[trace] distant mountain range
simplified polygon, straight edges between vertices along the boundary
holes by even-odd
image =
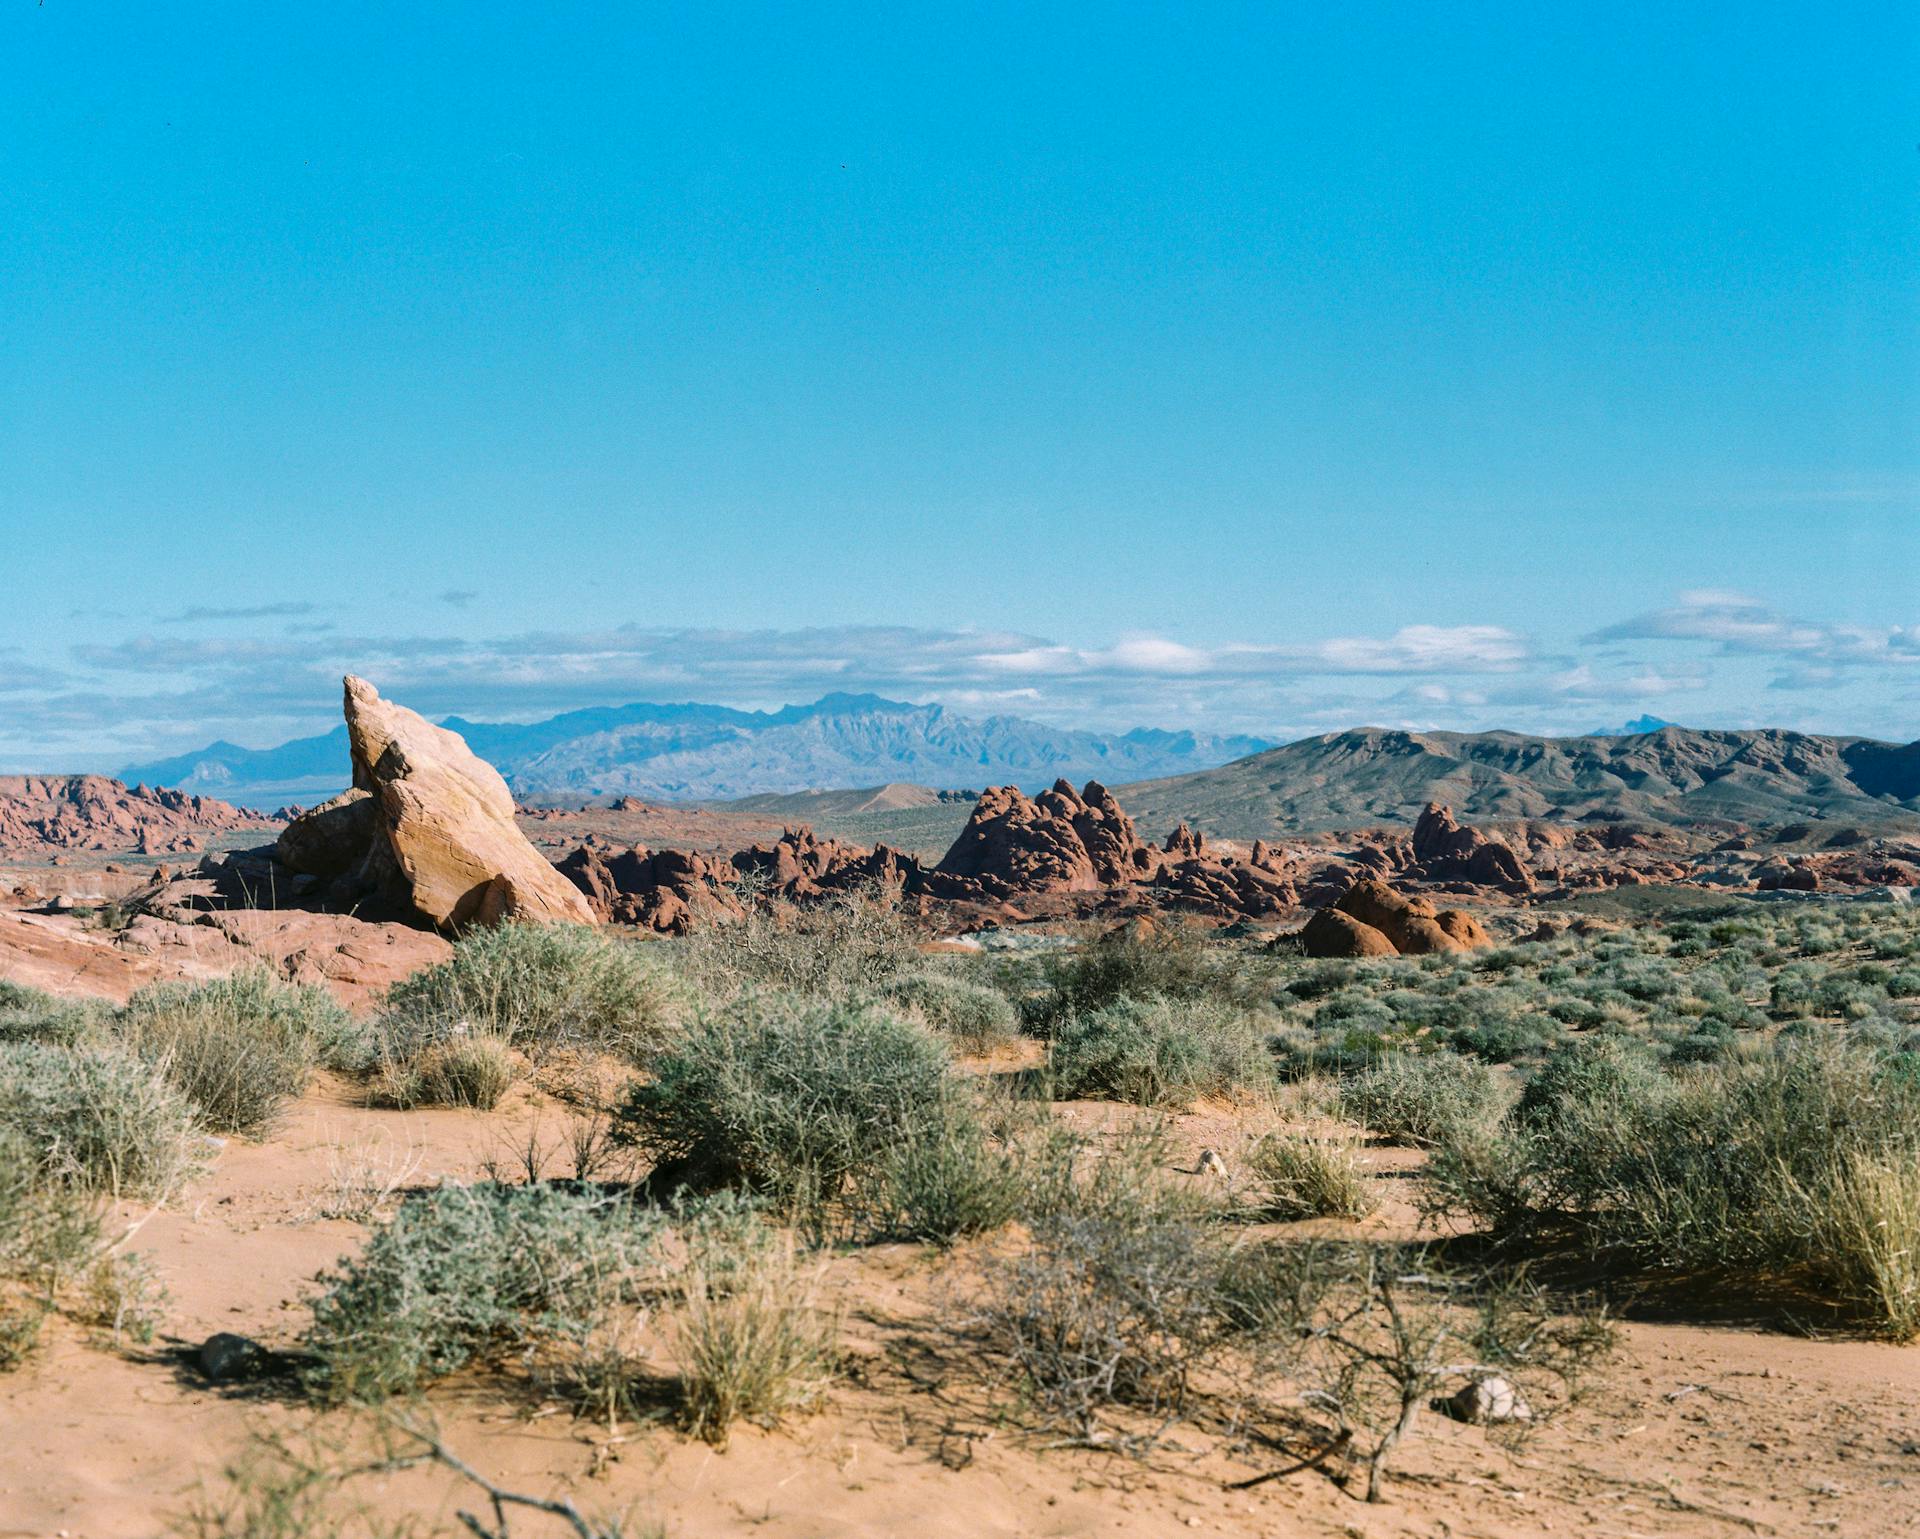
[[[1572,820],[1778,825],[1814,820],[1911,830],[1920,825],[1920,742],[1898,745],[1860,738],[1816,736],[1781,730],[1703,731],[1667,726],[1646,733],[1550,739],[1503,732],[1465,734],[1364,728],[1302,740],[1211,769],[1123,788],[1122,800],[1144,830],[1159,831],[1182,819],[1217,837],[1248,839],[1285,833],[1411,823],[1429,800],[1449,804],[1462,820],[1481,822],[1544,817]]]
[[[1144,729],[1113,735],[1057,728],[1012,716],[965,718],[937,705],[914,705],[871,695],[836,694],[773,712],[749,712],[705,704],[638,704],[573,711],[531,724],[482,723],[451,716],[442,722],[503,772],[518,797],[530,802],[631,794],[648,800],[704,801],[901,781],[949,790],[1009,783],[1036,790],[1060,777],[1125,782],[1218,765],[1271,746],[1266,739]],[[251,804],[314,800],[344,788],[350,774],[345,726],[263,750],[218,741],[199,751],[126,767],[120,777]]]

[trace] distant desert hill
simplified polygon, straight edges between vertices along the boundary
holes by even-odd
[[[1430,800],[1450,805],[1463,820],[1479,822],[1550,817],[1571,820],[1777,825],[1813,819],[1908,830],[1920,825],[1920,743],[1898,745],[1860,738],[1815,736],[1780,730],[1700,731],[1667,726],[1647,733],[1550,739],[1503,732],[1468,734],[1362,728],[1299,741],[1205,771],[1126,786],[1122,798],[1144,830],[1162,830],[1183,819],[1206,834],[1237,839],[1366,826],[1410,824]]]
[[[891,782],[883,785],[863,788],[817,790],[749,796],[713,804],[720,810],[788,817],[803,821],[877,813],[886,813],[946,805],[968,805],[976,793],[960,790],[941,790],[907,782]]]

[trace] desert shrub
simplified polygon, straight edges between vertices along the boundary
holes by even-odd
[[[699,1019],[653,1062],[651,1079],[634,1087],[617,1112],[616,1130],[694,1189],[736,1186],[766,1195],[782,1208],[819,1217],[875,1180],[898,1145],[949,1115],[949,1060],[946,1048],[923,1028],[870,1003],[811,1000],[789,996],[752,996]]]
[[[1269,1086],[1274,1078],[1272,1058],[1258,1020],[1239,1010],[1206,1001],[1127,997],[1071,1018],[1057,1030],[1051,1044],[1051,1065],[1059,1098],[1100,1097],[1153,1106],[1190,1103],[1196,1096],[1224,1094]]]
[[[1111,1137],[1097,1138],[1047,1118],[1020,1141],[1021,1215],[1029,1224],[1064,1218],[1095,1218],[1134,1227],[1164,1223],[1189,1224],[1222,1215],[1224,1193],[1173,1174],[1176,1157],[1170,1125],[1157,1119],[1130,1123]]]
[[[1129,1407],[1164,1425],[1181,1412],[1195,1374],[1218,1357],[1230,1335],[1220,1289],[1224,1253],[1215,1235],[1190,1219],[1140,1219],[1107,1213],[1060,1213],[1035,1220],[1029,1246],[994,1259],[978,1312],[978,1326],[988,1348],[1009,1361],[1022,1378],[1031,1401],[1047,1421],[1091,1442],[1115,1407]]]
[[[257,1134],[265,1129],[288,1100],[303,1092],[314,1064],[354,1036],[353,1020],[322,989],[282,982],[258,966],[206,984],[160,984],[139,991],[113,1019],[113,1034],[182,1090],[192,1102],[201,1123],[214,1131]]]
[[[885,985],[883,997],[895,1005],[918,1014],[927,1024],[951,1039],[962,1052],[980,1054],[1007,1043],[1018,1034],[1019,1013],[1005,994],[987,985],[945,973],[919,972],[902,975]]]
[[[51,1311],[63,1286],[80,1273],[98,1252],[103,1206],[94,1196],[41,1180],[35,1150],[23,1132],[0,1126],[0,1373],[18,1366],[37,1341],[43,1319]]]
[[[1398,1144],[1440,1144],[1466,1126],[1491,1122],[1500,1111],[1501,1085],[1489,1068],[1445,1050],[1425,1054],[1399,1053],[1386,1057],[1372,1067],[1340,1080],[1335,1103],[1343,1116]]]
[[[447,1106],[492,1110],[517,1079],[519,1070],[513,1052],[498,1036],[460,1034],[426,1045],[409,1056],[384,1063],[376,1082],[377,1097],[398,1107]]]
[[[506,1187],[488,1184],[443,1188],[405,1200],[392,1220],[376,1229],[363,1251],[323,1277],[304,1344],[313,1362],[308,1385],[323,1402],[375,1401],[405,1392],[496,1352],[582,1335],[603,1311],[636,1299],[659,1227],[657,1216],[619,1196],[547,1186]]]
[[[103,1013],[98,1001],[66,1000],[24,985],[0,980],[0,1042],[29,1040],[71,1043],[77,1041],[97,1026]]]
[[[645,947],[589,926],[509,924],[470,932],[457,943],[452,957],[396,984],[388,992],[376,1027],[387,1060],[401,1064],[454,1037],[489,1037],[536,1060],[558,1049],[606,1051],[639,1058],[665,1040],[684,1008],[685,991]]]
[[[1267,968],[1202,941],[1184,928],[1172,925],[1147,932],[1131,927],[1109,933],[1076,950],[1046,959],[1045,966],[1046,989],[1029,1007],[1029,1025],[1043,1036],[1072,1020],[1131,999],[1158,998],[1250,1006],[1261,1001]]]
[[[1919,1322],[1906,1301],[1898,1253],[1913,1230],[1913,1183],[1904,1176],[1920,1159],[1920,1078],[1904,1073],[1901,1060],[1855,1040],[1810,1036],[1783,1039],[1764,1056],[1707,1065],[1660,1078],[1631,1063],[1591,1064],[1550,1091],[1536,1084],[1501,1134],[1457,1139],[1429,1168],[1439,1200],[1479,1217],[1509,1242],[1550,1228],[1568,1231],[1594,1250],[1655,1269],[1706,1268],[1757,1290],[1796,1275],[1891,1335],[1911,1334]]]
[[[1379,1206],[1363,1174],[1353,1148],[1348,1142],[1282,1133],[1268,1133],[1250,1145],[1243,1158],[1248,1175],[1258,1183],[1260,1195],[1254,1207],[1259,1216],[1286,1221],[1322,1217],[1362,1220]]]
[[[1498,1376],[1524,1401],[1534,1422],[1569,1404],[1586,1376],[1613,1348],[1613,1332],[1602,1314],[1582,1307],[1563,1314],[1545,1292],[1510,1273],[1452,1273],[1421,1247],[1320,1242],[1266,1249],[1239,1259],[1227,1274],[1226,1289],[1237,1318],[1279,1340],[1286,1376],[1304,1386],[1302,1401],[1334,1422],[1334,1443],[1347,1442],[1366,1467],[1366,1500],[1381,1501],[1391,1461],[1440,1393]]]
[[[1541,1125],[1572,1103],[1602,1107],[1640,1103],[1659,1093],[1665,1084],[1660,1072],[1658,1056],[1643,1041],[1617,1036],[1598,1036],[1578,1039],[1551,1057],[1527,1082],[1511,1114],[1520,1125]]]
[[[675,949],[675,964],[702,998],[722,1001],[744,991],[769,990],[839,1000],[876,994],[901,975],[926,969],[913,923],[900,909],[897,891],[877,884],[838,895],[832,901],[803,907],[759,901],[758,882],[750,876],[742,885],[749,905],[743,918],[716,916]]]
[[[687,1259],[683,1274],[684,1310],[670,1333],[680,1374],[683,1420],[689,1432],[723,1448],[733,1424],[743,1418],[774,1419],[812,1403],[831,1380],[837,1357],[838,1320],[818,1303],[820,1268],[798,1252],[792,1237],[771,1228],[750,1212],[735,1212],[719,1222],[686,1225]]]
[[[994,1138],[974,1102],[956,1090],[943,1101],[937,1113],[915,1121],[884,1159],[867,1201],[865,1221],[874,1233],[901,1239],[946,1244],[966,1235],[992,1231],[1019,1215],[1026,1200],[1028,1177],[1023,1149],[1010,1138]]]
[[[25,1040],[0,1044],[0,1131],[18,1133],[37,1180],[85,1192],[154,1199],[173,1193],[191,1174],[196,1166],[192,1107],[185,1097],[151,1066],[120,1047],[105,1045],[70,1048]]]

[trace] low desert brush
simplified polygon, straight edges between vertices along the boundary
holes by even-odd
[[[285,1103],[302,1092],[316,1063],[354,1051],[355,1023],[323,989],[285,983],[257,966],[205,984],[159,984],[137,992],[112,1021],[113,1033],[133,1051],[157,1067],[188,1096],[202,1125],[216,1132],[257,1134],[265,1130]]]
[[[743,1210],[730,1222],[688,1225],[683,1231],[688,1253],[682,1277],[683,1308],[669,1331],[680,1377],[684,1426],[695,1435],[723,1448],[738,1420],[775,1421],[814,1402],[832,1380],[837,1359],[838,1318],[819,1301],[820,1265],[798,1249],[793,1238]]]
[[[1268,1133],[1249,1145],[1243,1157],[1246,1173],[1256,1185],[1251,1207],[1258,1216],[1285,1221],[1324,1217],[1356,1220],[1365,1218],[1379,1207],[1350,1141],[1279,1132]]]
[[[784,1210],[817,1220],[840,1204],[862,1205],[861,1191],[879,1179],[896,1149],[949,1116],[952,1091],[947,1050],[926,1029],[872,1004],[817,1001],[795,996],[749,996],[699,1019],[654,1060],[652,1079],[635,1086],[617,1112],[617,1131],[696,1191],[735,1186],[764,1195]]]
[[[407,1391],[489,1355],[579,1339],[605,1311],[637,1299],[660,1224],[656,1214],[617,1196],[554,1187],[446,1187],[405,1200],[392,1220],[376,1229],[365,1248],[323,1278],[305,1345],[314,1362],[309,1384],[323,1401],[375,1401]]]
[[[1206,1095],[1226,1095],[1269,1088],[1275,1080],[1272,1059],[1260,1019],[1241,1010],[1209,1001],[1127,997],[1064,1021],[1050,1043],[1050,1064],[1059,1098],[1105,1098],[1149,1106],[1180,1106]]]
[[[188,1099],[153,1066],[123,1048],[107,1044],[71,1047],[35,1041],[0,1042],[0,1134],[13,1131],[36,1180],[88,1193],[156,1200],[174,1193],[198,1167],[193,1108]]]

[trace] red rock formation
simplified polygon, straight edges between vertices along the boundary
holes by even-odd
[[[199,851],[214,834],[271,827],[269,819],[214,799],[140,785],[130,789],[121,782],[98,775],[0,777],[0,855],[34,858],[53,850],[122,851],[145,854],[180,853]]]
[[[1455,908],[1438,913],[1426,899],[1400,894],[1384,883],[1371,879],[1355,883],[1332,908],[1318,910],[1299,935],[1310,956],[1326,957],[1388,955],[1422,955],[1462,951],[1492,944],[1486,930],[1471,916]]]
[[[1421,813],[1412,835],[1412,854],[1418,876],[1428,881],[1459,881],[1521,894],[1534,888],[1533,878],[1518,854],[1505,843],[1457,822],[1449,808],[1432,802]]]
[[[1347,958],[1387,957],[1398,955],[1392,942],[1379,930],[1332,907],[1315,911],[1300,934],[1307,956],[1319,958]]]

